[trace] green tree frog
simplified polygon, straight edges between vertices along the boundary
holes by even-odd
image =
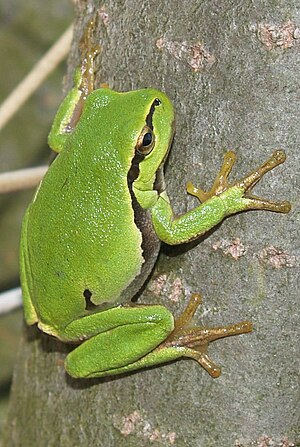
[[[168,244],[180,244],[198,237],[222,221],[226,216],[249,209],[263,209],[285,213],[291,208],[288,202],[272,202],[251,196],[251,189],[265,173],[284,161],[284,151],[276,151],[269,160],[242,180],[230,185],[227,179],[235,160],[234,152],[226,152],[224,163],[211,190],[207,193],[188,183],[187,192],[198,197],[201,203],[190,211],[178,217],[174,216],[164,184],[163,169],[174,131],[174,109],[168,97],[160,91],[150,88],[122,93],[117,92],[105,87],[94,90],[94,60],[97,50],[90,45],[75,78],[75,86],[68,94],[57,112],[49,138],[49,145],[58,154],[41,182],[24,218],[21,239],[21,280],[23,293],[25,318],[29,325],[37,324],[42,331],[64,341],[78,345],[67,355],[65,363],[66,371],[75,378],[99,377],[123,373],[185,357],[193,358],[214,377],[220,376],[220,368],[208,357],[208,343],[219,338],[251,331],[252,325],[247,321],[224,327],[211,328],[192,326],[191,319],[201,300],[199,295],[193,294],[182,316],[176,319],[167,308],[159,304],[151,305],[134,304],[130,300],[139,290],[152,269],[162,241]]]

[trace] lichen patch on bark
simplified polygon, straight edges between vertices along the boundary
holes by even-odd
[[[256,31],[258,38],[269,51],[276,48],[287,49],[300,44],[300,28],[294,23],[290,20],[289,20],[284,23],[280,24],[260,23],[253,27],[253,30]]]
[[[161,37],[156,41],[156,45],[158,49],[164,51],[168,53],[176,59],[181,61],[186,64],[195,72],[200,71],[207,67],[209,67],[214,64],[215,60],[215,56],[207,50],[201,42],[191,43],[184,41],[181,42],[169,40],[167,38]]]

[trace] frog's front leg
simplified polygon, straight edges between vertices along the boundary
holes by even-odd
[[[182,357],[189,357],[194,359],[209,372],[211,376],[216,377],[220,376],[220,370],[207,355],[208,344],[212,341],[224,337],[248,332],[252,330],[251,322],[242,322],[235,325],[215,328],[191,327],[190,321],[201,301],[200,295],[194,294],[184,312],[175,322],[172,314],[164,307],[159,305],[155,306],[118,307],[84,317],[69,324],[61,336],[64,340],[73,341],[83,338],[82,333],[86,340],[69,354],[66,359],[66,370],[73,377],[80,378],[99,377],[123,373],[175,360]]]
[[[261,199],[252,195],[251,192],[256,183],[268,172],[284,162],[286,159],[285,151],[279,150],[274,152],[268,160],[247,176],[242,180],[230,185],[228,181],[228,177],[236,160],[236,154],[232,151],[228,151],[225,155],[223,164],[218,174],[210,191],[206,192],[196,187],[189,181],[187,185],[187,192],[192,195],[196,196],[202,203],[214,196],[219,196],[226,191],[234,187],[239,189],[240,193],[242,193],[241,202],[236,204],[237,210],[233,209],[230,213],[250,209],[262,209],[277,212],[286,213],[290,211],[290,205],[288,201],[279,202]]]
[[[183,215],[175,218],[167,195],[164,191],[160,196],[151,210],[154,228],[159,238],[163,241],[169,244],[177,244],[191,240],[206,232],[223,220],[226,216],[251,209],[261,209],[283,213],[288,213],[291,207],[288,201],[279,202],[262,199],[251,195],[251,190],[264,174],[285,161],[285,152],[278,150],[263,164],[243,179],[232,184],[228,184],[228,177],[234,164],[236,157],[234,152],[230,151],[226,153],[224,162],[211,190],[207,192],[195,187],[189,182],[186,189],[188,193],[197,197],[202,204]]]
[[[95,73],[94,60],[100,51],[100,47],[97,45],[93,45],[91,36],[94,26],[94,22],[90,21],[81,40],[81,66],[76,69],[74,73],[74,86],[65,98],[57,111],[51,130],[48,137],[48,144],[52,150],[59,153],[64,147],[69,134],[73,131],[80,118],[84,104],[89,94],[94,91],[95,86],[94,71]]]

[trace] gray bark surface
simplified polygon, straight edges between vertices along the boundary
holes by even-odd
[[[222,367],[222,377],[214,380],[192,360],[185,360],[123,376],[98,380],[73,380],[64,372],[63,361],[70,348],[32,328],[24,329],[13,382],[10,406],[3,446],[146,446],[150,445],[215,447],[282,446],[300,445],[299,424],[299,296],[299,86],[300,10],[298,2],[287,0],[246,2],[188,1],[159,2],[109,0],[102,6],[98,34],[102,49],[99,60],[98,81],[109,83],[111,88],[123,91],[149,86],[159,88],[168,94],[176,108],[176,133],[166,170],[168,192],[176,213],[183,213],[198,203],[184,192],[188,179],[209,190],[227,149],[235,149],[239,157],[231,178],[238,179],[264,161],[277,148],[284,148],[288,156],[286,163],[268,175],[255,189],[255,194],[279,200],[289,199],[294,207],[288,216],[259,211],[243,213],[229,218],[199,242],[175,248],[164,247],[154,272],[139,300],[147,303],[162,302],[177,315],[182,311],[191,291],[200,291],[205,302],[194,318],[198,324],[216,326],[248,319],[254,322],[254,333],[218,341],[210,346],[209,353]],[[78,62],[78,42],[87,19],[103,4],[88,1],[77,1],[78,18],[70,62],[69,76]]]

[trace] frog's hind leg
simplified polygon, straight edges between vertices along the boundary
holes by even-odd
[[[32,290],[32,286],[31,282],[32,280],[32,276],[30,272],[30,263],[28,259],[27,236],[27,225],[28,223],[29,207],[23,219],[22,228],[21,240],[20,245],[20,276],[22,288],[22,296],[23,300],[24,312],[25,319],[28,325],[32,325],[36,323],[38,319],[35,309],[32,302],[31,297],[30,291]]]
[[[174,317],[165,307],[158,305],[148,306],[144,305],[116,307],[92,314],[72,322],[66,327],[60,338],[66,341],[76,341],[86,339],[67,356],[65,364],[67,372],[73,377],[82,378],[107,376],[133,370],[147,366],[147,354],[163,342],[174,329]]]
[[[101,333],[96,333],[70,353],[66,360],[66,371],[74,377],[99,377],[125,373],[146,367],[158,365],[184,357],[190,357],[194,359],[209,372],[212,377],[220,376],[220,370],[207,355],[207,349],[210,342],[220,338],[249,332],[253,329],[251,322],[242,322],[234,325],[214,328],[194,327],[190,325],[192,316],[201,302],[200,295],[194,294],[182,315],[174,322],[172,314],[163,306],[143,306],[116,308],[85,317],[70,324],[67,332],[76,336],[74,329],[81,335],[92,330],[97,318],[96,327],[101,328]]]

